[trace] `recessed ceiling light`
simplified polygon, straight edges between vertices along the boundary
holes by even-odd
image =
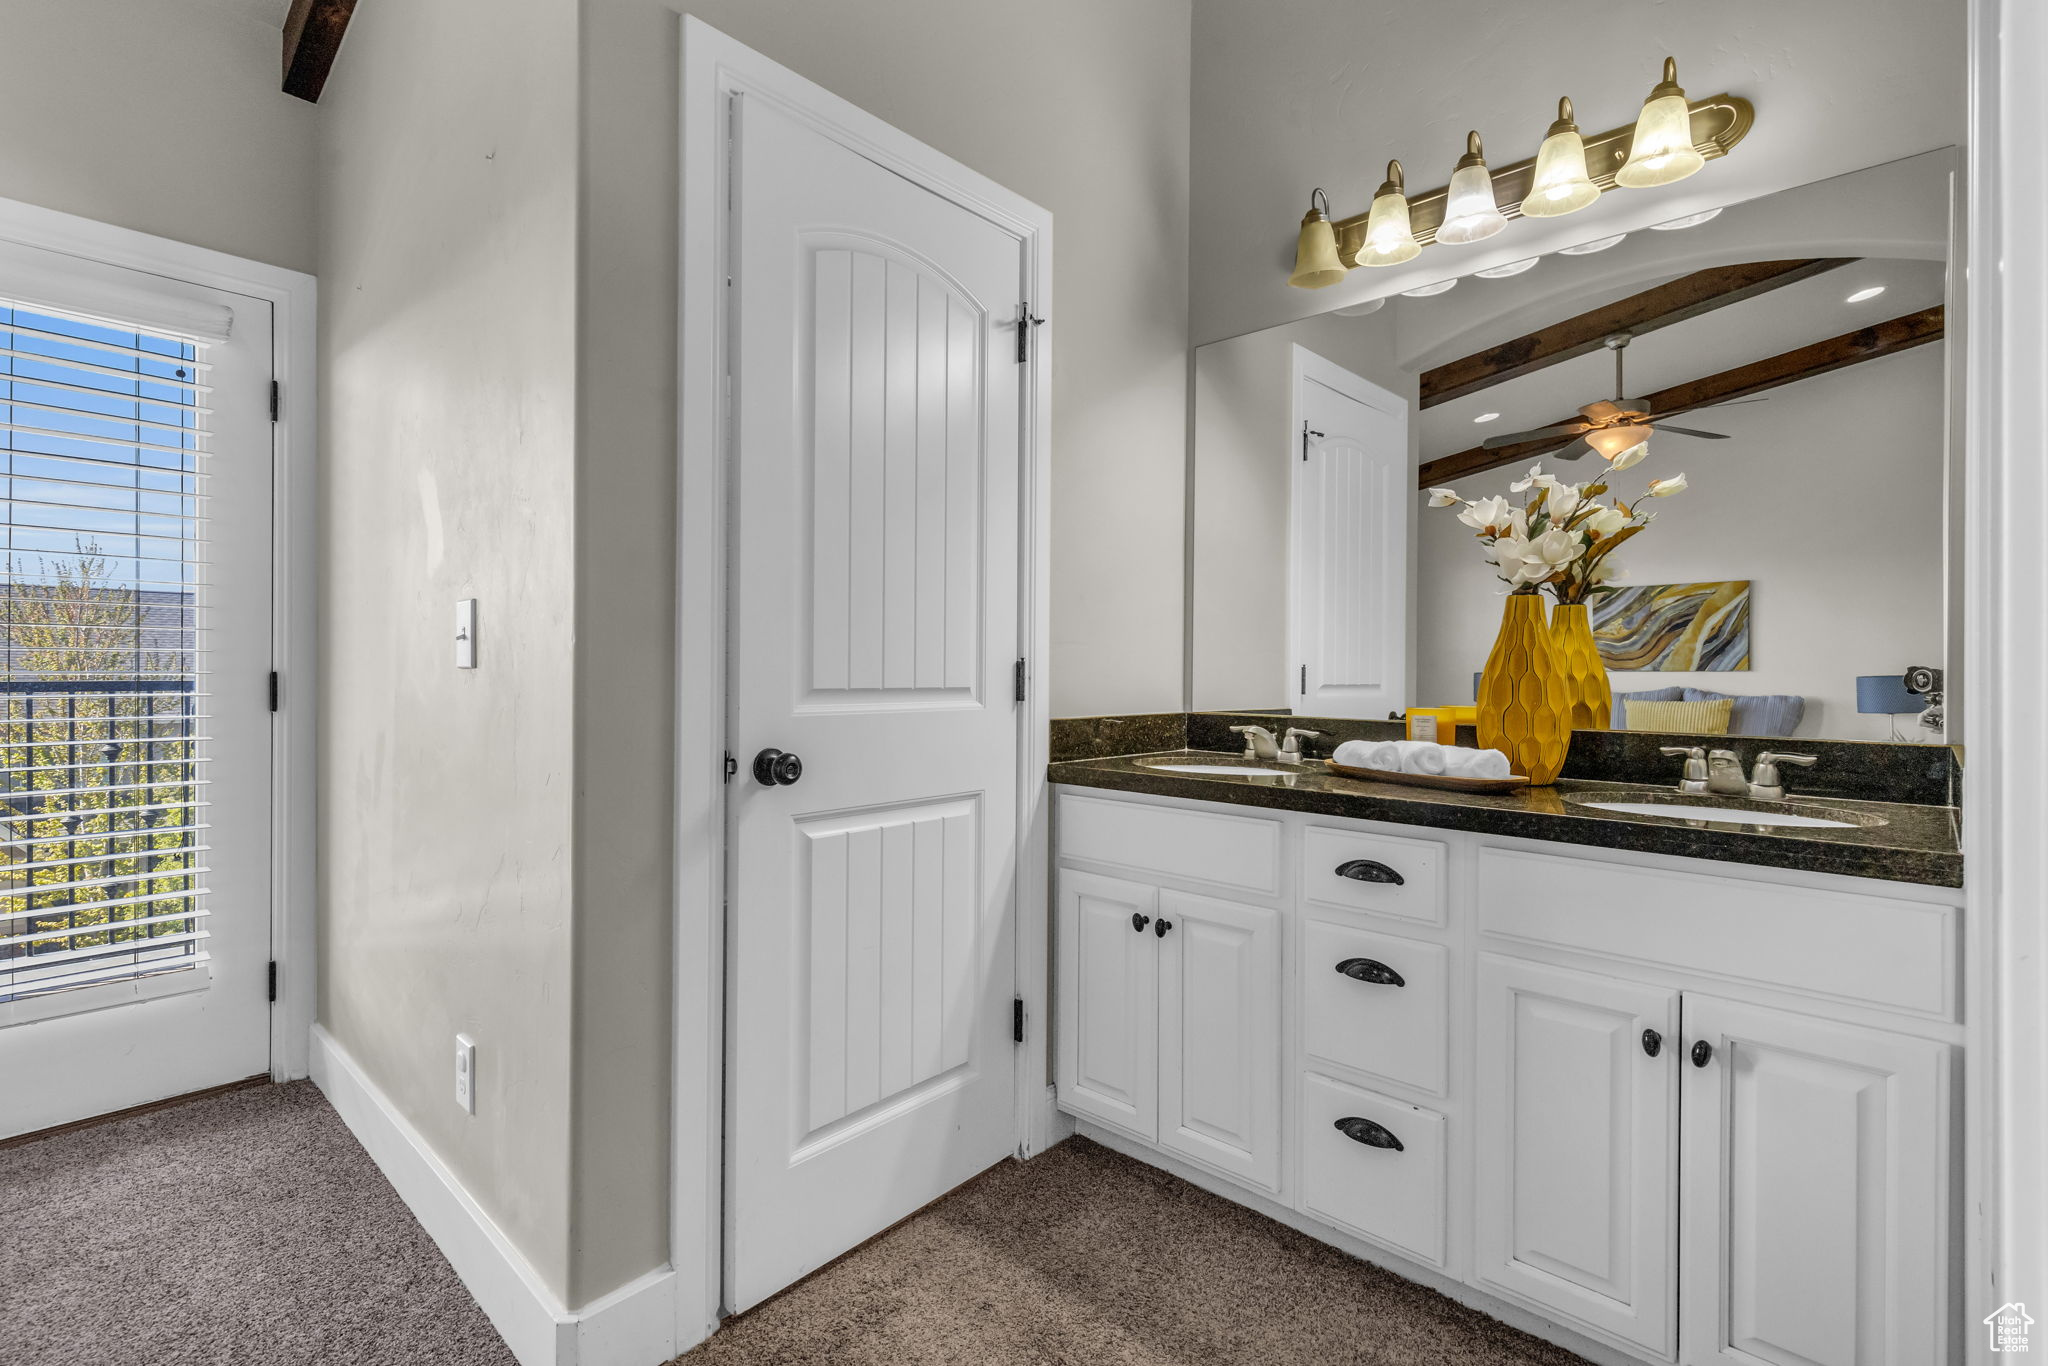
[[[1608,249],[1619,244],[1625,240],[1626,234],[1618,234],[1613,236],[1559,249],[1561,254],[1577,256],[1597,253]]]
[[[1497,412],[1488,412],[1477,416],[1473,419],[1474,423],[1487,423],[1498,419],[1502,415]]]
[[[1406,297],[1420,298],[1433,296],[1449,291],[1459,282],[1454,278],[1407,290],[1400,292]]]
[[[1857,291],[1848,296],[1845,302],[1852,304],[1870,300],[1884,293],[1887,287],[1880,285],[1865,288]]]
[[[1386,300],[1384,296],[1336,309],[1338,315],[1348,317],[1362,317],[1375,313],[1385,306]]]
[[[1520,274],[1534,267],[1539,261],[1540,257],[1531,257],[1501,265],[1475,271],[1477,277],[1491,279],[1506,278]]]
[[[1723,211],[1720,207],[1710,209],[1665,222],[1651,225],[1652,229],[1662,231],[1679,230],[1702,224],[1715,218]]]

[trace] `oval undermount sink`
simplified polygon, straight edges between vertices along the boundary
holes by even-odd
[[[1726,805],[1709,802],[1687,803],[1664,801],[1587,801],[1573,800],[1572,804],[1603,811],[1697,823],[1837,829],[1853,829],[1885,824],[1883,818],[1825,808],[1826,814],[1810,814],[1775,804],[1753,803],[1741,805]]]
[[[1158,771],[1198,775],[1222,775],[1244,777],[1271,776],[1290,776],[1291,770],[1257,767],[1246,765],[1153,763],[1144,766]]]

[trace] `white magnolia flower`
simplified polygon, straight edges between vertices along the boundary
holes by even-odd
[[[1526,508],[1515,507],[1510,509],[1509,523],[1513,536],[1518,539],[1527,539],[1529,532],[1529,526]]]
[[[1458,520],[1476,531],[1484,532],[1490,529],[1506,528],[1510,523],[1510,506],[1504,497],[1494,496],[1469,503],[1464,511],[1458,514]]]
[[[1428,489],[1429,501],[1429,506],[1433,508],[1447,507],[1462,501],[1454,490],[1446,487]]]
[[[1602,505],[1598,510],[1590,514],[1580,523],[1580,527],[1599,538],[1605,538],[1614,534],[1627,524],[1630,518],[1617,508]]]
[[[1553,527],[1532,538],[1505,538],[1494,545],[1495,561],[1499,565],[1502,577],[1515,586],[1542,583],[1553,577],[1582,554],[1583,546],[1577,535],[1562,528]]]
[[[1619,453],[1611,462],[1611,469],[1618,471],[1627,469],[1643,460],[1647,454],[1647,439]]]
[[[1531,467],[1525,478],[1510,485],[1511,492],[1522,493],[1535,486],[1544,485],[1555,480],[1549,476],[1545,476],[1539,464]]]
[[[1582,502],[1582,485],[1568,485],[1558,482],[1550,486],[1547,507],[1553,521],[1562,522],[1569,519]]]
[[[1595,586],[1619,581],[1622,576],[1622,569],[1610,556],[1595,566],[1589,581]]]
[[[1688,486],[1685,474],[1682,472],[1668,479],[1652,480],[1648,488],[1648,495],[1654,497],[1666,497],[1685,490]]]

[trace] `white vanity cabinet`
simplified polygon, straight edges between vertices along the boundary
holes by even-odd
[[[1056,1076],[1059,1105],[1108,1140],[1200,1180],[1224,1176],[1265,1212],[1576,1349],[1682,1366],[1941,1366],[1951,1360],[1952,1079],[1960,1049],[1961,894],[1932,888],[1062,787],[1057,819]]]

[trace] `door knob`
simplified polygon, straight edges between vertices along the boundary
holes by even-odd
[[[1651,1028],[1647,1028],[1642,1031],[1641,1040],[1643,1049],[1646,1055],[1655,1059],[1660,1053],[1663,1040],[1659,1032]]]
[[[802,777],[803,765],[799,756],[773,748],[764,748],[755,757],[752,767],[753,775],[759,783],[765,786],[790,785],[795,783]]]
[[[1135,912],[1130,916],[1134,932],[1141,933],[1151,921],[1151,917]]]
[[[1696,1042],[1691,1049],[1691,1059],[1695,1067],[1702,1068],[1706,1067],[1711,1059],[1714,1051],[1712,1043],[1703,1039]]]

